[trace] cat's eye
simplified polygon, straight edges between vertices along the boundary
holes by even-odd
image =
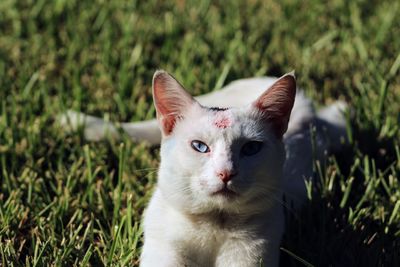
[[[209,147],[203,142],[198,140],[193,140],[191,143],[191,147],[198,152],[202,153],[206,153],[210,151]]]
[[[259,152],[261,149],[263,145],[263,143],[258,141],[251,141],[244,144],[244,145],[241,150],[241,153],[246,156],[251,156]]]

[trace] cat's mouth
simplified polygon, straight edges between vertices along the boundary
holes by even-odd
[[[230,189],[226,186],[225,186],[221,189],[216,191],[211,194],[213,196],[222,196],[228,198],[233,198],[238,196],[240,195],[236,192]]]

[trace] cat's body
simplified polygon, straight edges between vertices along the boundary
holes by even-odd
[[[271,78],[256,78],[240,80],[229,85],[220,91],[197,97],[201,105],[183,90],[179,84],[165,72],[156,72],[153,84],[153,91],[161,135],[156,121],[122,124],[122,128],[134,139],[147,141],[154,144],[161,140],[161,160],[156,190],[145,213],[144,226],[145,239],[140,266],[259,266],[261,261],[266,266],[278,266],[279,246],[284,226],[282,199],[283,195],[295,205],[300,205],[306,194],[304,180],[311,179],[313,159],[322,160],[326,152],[338,146],[340,137],[344,135],[344,120],[340,110],[341,104],[335,104],[316,113],[310,101],[299,92],[293,107],[296,88],[294,77],[287,75],[278,80]],[[103,139],[105,131],[114,136],[119,134],[113,125],[93,117],[68,113],[68,121],[75,127],[79,121],[85,123],[85,134],[88,139]],[[312,126],[316,129],[312,144],[310,130]],[[219,107],[209,109],[203,106]]]
[[[278,204],[272,207],[266,207],[265,212],[246,215],[220,212],[216,211],[202,214],[189,214],[175,209],[165,201],[160,190],[156,190],[148,207],[144,221],[145,241],[141,258],[141,266],[260,266],[261,259],[265,266],[277,266],[279,258],[279,245],[284,226],[282,207]]]

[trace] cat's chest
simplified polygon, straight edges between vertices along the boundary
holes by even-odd
[[[220,253],[221,254],[226,245],[235,243],[239,240],[244,241],[249,240],[251,235],[248,230],[247,230],[233,222],[231,218],[229,218],[223,214],[217,215],[209,215],[212,217],[199,218],[195,216],[182,218],[180,227],[174,228],[174,232],[175,244],[181,252],[181,253],[186,255],[186,258],[194,259],[198,262],[202,262],[201,266],[211,266],[207,261],[214,262]]]
[[[239,235],[238,230],[233,228],[232,226],[224,216],[210,216],[210,218],[200,218],[197,216],[192,216],[180,216],[180,218],[175,217],[179,222],[175,225],[179,225],[181,226],[174,229],[175,234],[180,240],[185,239],[187,243],[192,243],[197,246],[210,248],[212,250],[224,243],[228,239]]]
[[[246,256],[237,255],[237,252],[242,252],[246,255],[262,255],[266,240],[274,239],[274,232],[281,233],[281,231],[276,231],[276,226],[265,222],[262,218],[272,218],[272,221],[277,222],[273,215],[245,217],[243,216],[216,213],[193,215],[189,215],[180,210],[178,210],[165,202],[158,191],[153,197],[145,218],[145,239],[147,239],[147,244],[153,243],[153,249],[160,251],[168,251],[176,255],[187,266],[218,266],[217,262],[222,260],[224,262],[228,259],[237,257],[242,258]]]

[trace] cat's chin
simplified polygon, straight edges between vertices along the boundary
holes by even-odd
[[[210,195],[213,197],[221,197],[229,199],[233,199],[234,198],[239,197],[239,193],[236,192],[232,190],[225,186],[223,188],[213,192]]]

